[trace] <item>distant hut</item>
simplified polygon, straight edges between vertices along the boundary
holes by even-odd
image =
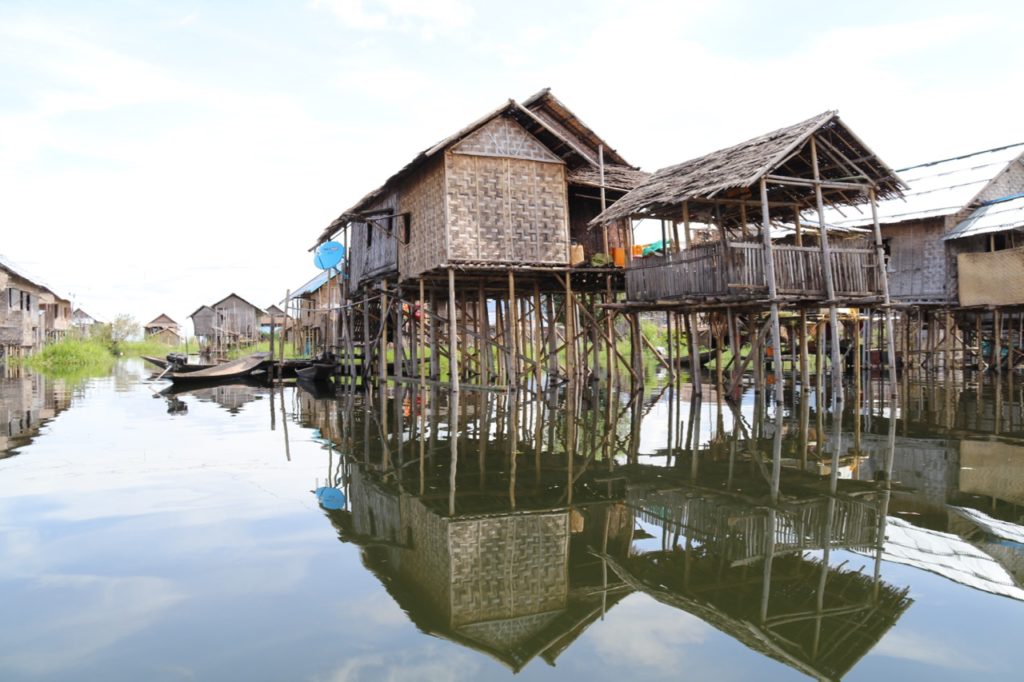
[[[274,303],[264,309],[264,314],[260,317],[261,333],[266,334],[270,333],[272,324],[276,328],[280,328],[286,313]]]
[[[144,325],[144,334],[147,339],[156,341],[168,345],[176,345],[181,341],[180,332],[180,325],[166,314],[162,314]]]
[[[219,338],[221,346],[232,345],[244,345],[256,343],[260,338],[260,318],[265,314],[263,310],[236,294],[232,293],[211,306],[215,314],[213,329],[215,336]]]
[[[72,312],[71,319],[71,326],[75,329],[77,334],[81,337],[86,338],[90,336],[95,325],[100,324],[100,322],[81,308],[77,308]]]
[[[208,343],[214,334],[216,314],[212,307],[203,304],[188,316],[192,320],[194,333],[201,344]]]

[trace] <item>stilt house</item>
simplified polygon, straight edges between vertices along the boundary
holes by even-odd
[[[519,268],[526,272],[563,271],[576,262],[588,262],[596,254],[624,247],[629,236],[624,220],[608,224],[606,249],[603,232],[587,230],[587,222],[601,211],[602,169],[605,200],[608,204],[646,177],[592,131],[547,89],[519,103],[512,100],[426,150],[341,215],[323,231],[318,242],[326,241],[347,227],[351,291],[358,291],[380,280],[406,281],[443,276],[450,267],[481,273]]]
[[[337,273],[331,270],[325,270],[291,292],[288,304],[294,317],[293,324],[297,334],[296,338],[307,354],[315,354],[337,344],[337,326],[342,294]]]
[[[215,314],[213,329],[215,334],[223,339],[226,344],[236,344],[243,345],[257,342],[260,338],[260,318],[265,312],[233,292],[211,306]]]
[[[167,345],[177,345],[180,341],[180,327],[178,323],[164,313],[148,323],[144,326],[144,334],[147,339],[154,340]]]
[[[673,232],[676,249],[666,254],[630,260],[626,275],[628,301],[637,302],[677,301],[693,303],[780,301],[815,303],[839,299],[849,301],[880,298],[883,291],[875,246],[866,243],[856,248],[829,249],[827,228],[813,247],[801,232],[800,214],[818,205],[817,188],[823,206],[846,206],[868,202],[871,194],[879,198],[899,197],[901,185],[895,174],[831,111],[805,121],[654,173],[649,179],[621,199],[594,221],[596,225],[632,218],[660,219]],[[795,245],[773,245],[770,233],[773,224],[796,223]],[[691,237],[691,222],[717,227],[718,240],[698,245]],[[822,267],[824,253],[831,267]]]
[[[208,343],[213,337],[215,333],[215,329],[216,312],[209,305],[202,305],[193,312],[189,316],[193,323],[194,334],[201,344]]]
[[[898,174],[910,186],[904,198],[881,202],[878,210],[888,263],[890,294],[895,301],[908,304],[939,306],[989,306],[1024,304],[1024,144],[1016,144],[899,169]],[[870,225],[871,215],[832,215],[838,225]]]

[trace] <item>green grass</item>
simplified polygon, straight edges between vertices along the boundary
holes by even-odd
[[[161,342],[150,339],[145,339],[140,341],[126,341],[118,344],[118,349],[122,355],[130,357],[136,357],[144,355],[163,357],[172,352],[185,352],[185,344],[179,344],[175,346],[168,345]],[[190,349],[194,352],[198,350],[198,345],[194,342],[190,344]]]
[[[114,364],[114,358],[105,344],[97,340],[71,338],[45,346],[42,350],[28,358],[24,364],[32,369],[48,375],[69,378],[82,378],[107,375]]]

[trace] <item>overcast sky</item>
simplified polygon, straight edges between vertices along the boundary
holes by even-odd
[[[462,0],[326,0],[246,2],[48,1],[0,0],[0,251],[100,318],[128,312],[144,323],[164,311],[180,322],[199,305],[216,301],[232,291],[264,307],[317,273],[308,250],[324,225],[419,152],[511,98],[520,100],[547,86],[630,162],[651,171],[834,108],[884,160],[897,167],[1024,140],[1019,103],[1024,63],[1024,2],[642,2],[470,2]]]

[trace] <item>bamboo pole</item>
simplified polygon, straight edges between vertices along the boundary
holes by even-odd
[[[458,334],[456,314],[455,283],[454,268],[448,268],[448,296],[449,332],[449,375],[453,393],[457,393],[459,389],[459,381]]]
[[[419,288],[418,307],[419,318],[418,321],[418,330],[419,344],[416,361],[421,384],[425,382],[426,376],[426,365],[422,357],[421,357],[425,348],[425,326],[427,315],[425,307],[425,286],[423,278],[421,276],[418,281]]]
[[[781,334],[773,253],[770,232],[770,211],[768,203],[767,186],[766,178],[762,177],[760,181],[760,190],[762,205],[762,236],[764,251],[764,267],[770,301],[770,308],[772,332],[773,365],[776,385],[775,400],[777,405],[782,404],[783,390],[782,354],[781,349]]]
[[[876,263],[882,288],[886,330],[887,330],[889,363],[890,396],[894,404],[897,398],[895,344],[893,338],[893,317],[887,275],[885,265],[885,258],[877,209],[876,191],[873,186],[869,191],[869,197],[872,215],[873,228],[876,246]]]
[[[810,144],[815,195],[819,222],[819,238],[822,255],[822,270],[826,287],[826,293],[829,305],[829,319],[831,327],[831,348],[833,404],[836,410],[843,400],[842,389],[842,369],[840,365],[839,333],[833,276],[831,265],[831,254],[824,214],[824,207],[816,143],[816,135],[811,135]]]

